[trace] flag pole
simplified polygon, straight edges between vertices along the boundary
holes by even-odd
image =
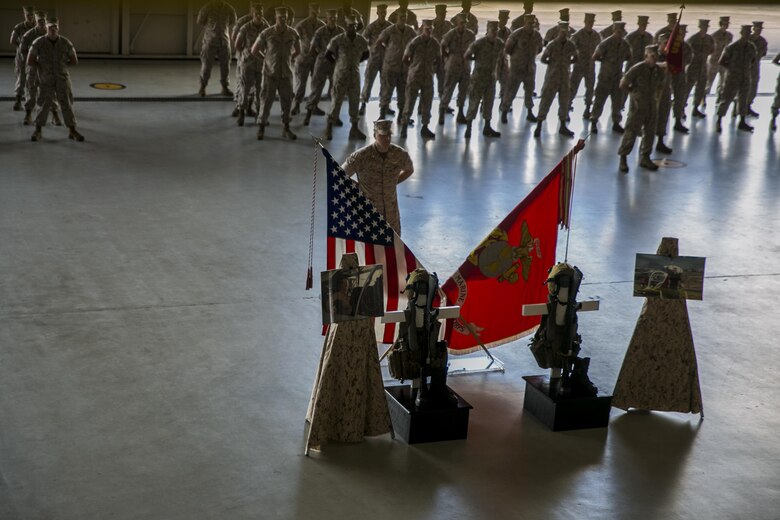
[[[567,230],[564,262],[568,262],[568,255],[571,227],[570,223],[573,204],[574,188],[576,174],[577,156],[579,152],[585,147],[585,140],[589,138],[590,134],[584,139],[580,139],[573,149],[569,153],[569,155],[573,155],[571,169],[571,187],[570,189],[571,193],[568,198],[567,219],[566,226]]]
[[[314,237],[316,202],[316,191],[317,181],[318,159],[319,151],[317,147],[318,144],[320,148],[324,148],[320,139],[312,135],[315,142],[313,172],[312,200],[311,205],[310,233],[309,244],[309,248],[307,274],[305,290],[310,290],[313,286],[313,259]]]

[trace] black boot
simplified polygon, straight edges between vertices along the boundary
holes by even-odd
[[[629,172],[629,167],[627,161],[627,156],[625,155],[620,155],[619,170],[620,172],[627,173]]]
[[[677,119],[674,126],[674,130],[681,133],[687,134],[689,133],[689,129],[683,125],[681,121]]]
[[[741,117],[737,129],[740,130],[749,132],[753,132],[754,128],[748,124],[747,123],[744,117]]]
[[[558,133],[567,137],[574,137],[575,134],[567,127],[566,122],[565,120],[561,120],[560,128]]]
[[[593,134],[597,134],[598,132],[598,125],[597,121],[592,121],[591,124],[590,128],[590,132]]]
[[[311,118],[312,114],[312,111],[307,109],[307,111],[303,121],[304,126],[308,126],[310,123]]]
[[[22,109],[22,97],[20,96],[16,96],[14,105],[13,106],[13,110],[16,111],[21,111]]]
[[[289,123],[284,124],[284,125],[282,134],[283,138],[290,140],[295,140],[297,139],[297,135],[292,132],[289,126]]]
[[[771,120],[770,123],[770,131],[775,131],[777,128],[776,120],[777,116],[778,115],[773,115]]]
[[[290,113],[293,116],[298,115],[300,112],[300,103],[296,101],[294,103]]]
[[[508,115],[506,111],[501,111],[501,118],[500,120],[502,124],[507,124],[508,122]]]
[[[692,110],[692,117],[695,117],[701,119],[706,118],[706,114],[702,112],[696,107]]]
[[[467,120],[463,111],[463,107],[458,107],[458,113],[456,119],[456,123],[459,124],[468,124],[468,120]]]
[[[442,108],[439,111],[439,115],[438,122],[439,126],[444,125],[445,119],[445,110],[446,109]]]
[[[386,119],[387,115],[387,109],[382,107],[380,107],[379,117],[378,118],[379,120],[383,120]]]
[[[483,131],[483,135],[487,137],[492,137],[496,138],[501,137],[501,133],[494,130],[491,125],[489,121],[486,121],[484,127]]]
[[[430,130],[427,125],[423,125],[420,132],[421,137],[425,139],[435,139],[435,134],[431,131]]]
[[[36,125],[35,131],[34,132],[31,137],[31,140],[34,142],[40,141],[42,138],[42,130],[41,126]]]
[[[623,134],[625,131],[623,127],[618,123],[620,122],[613,122],[612,131],[616,133]]]
[[[261,123],[258,126],[257,135],[256,133],[257,140],[263,140],[264,138],[264,131],[265,125]]]
[[[667,154],[670,154],[674,151],[664,143],[663,138],[664,137],[659,137],[658,142],[656,146],[656,150],[659,152]]]
[[[69,138],[78,142],[83,142],[85,139],[83,135],[81,134],[76,130],[75,126],[71,126],[73,127],[69,127]]]
[[[32,123],[31,111],[30,110],[26,110],[25,113],[25,117],[23,123],[25,125],[31,125]]]
[[[238,117],[240,109],[239,105],[235,105],[234,109],[231,114],[232,117]]]
[[[526,118],[528,122],[530,122],[534,123],[538,122],[537,118],[534,114],[532,110],[533,109],[528,109],[527,116]]]
[[[534,138],[538,138],[541,136],[542,126],[543,121],[538,121],[535,129],[533,134]]]
[[[466,124],[466,129],[464,135],[465,138],[467,139],[471,138],[472,132],[472,121],[468,121],[464,124]]]
[[[648,155],[643,155],[640,160],[639,165],[641,167],[652,171],[656,171],[659,169],[658,165],[653,162]]]
[[[751,108],[748,108],[747,115],[757,118],[760,115]]]
[[[245,111],[242,109],[240,109],[238,114],[237,125],[237,126],[242,127],[244,126],[245,120]]]
[[[358,128],[357,124],[353,123],[351,127],[349,135],[349,139],[365,140],[366,139],[366,135]]]

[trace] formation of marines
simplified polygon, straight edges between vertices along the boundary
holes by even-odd
[[[35,142],[42,140],[42,129],[47,123],[51,114],[53,124],[57,126],[64,124],[69,130],[69,138],[79,142],[84,141],[84,136],[76,130],[76,119],[73,109],[73,97],[69,71],[69,67],[77,65],[78,60],[75,48],[69,40],[59,34],[59,20],[55,18],[47,18],[47,13],[26,5],[23,9],[25,20],[15,26],[11,36],[11,43],[16,49],[15,65],[16,77],[14,111],[25,110],[23,125],[36,125],[30,140]],[[33,118],[33,112],[37,107],[37,114]]]
[[[560,22],[542,33],[531,1],[525,0],[522,14],[511,20],[507,9],[484,25],[484,34],[480,34],[480,22],[471,11],[471,0],[462,0],[461,11],[449,18],[446,4],[435,5],[435,18],[419,20],[405,0],[388,16],[388,5],[376,5],[376,19],[367,25],[349,0],[343,0],[341,8],[328,10],[323,21],[318,3],[309,4],[308,16],[291,26],[294,14],[289,6],[274,6],[272,24],[265,19],[262,3],[251,3],[249,14],[240,18],[226,0],[210,0],[200,11],[196,20],[204,27],[201,55],[202,62],[199,95],[204,96],[214,61],[219,61],[222,95],[233,95],[229,88],[230,58],[238,52],[235,117],[239,126],[244,126],[247,116],[257,118],[257,139],[263,139],[273,101],[278,98],[282,109],[283,137],[296,139],[290,128],[291,117],[300,114],[307,126],[313,116],[327,116],[325,137],[331,140],[334,127],[344,126],[339,114],[346,97],[349,106],[350,140],[367,138],[358,126],[379,75],[379,119],[395,116],[402,139],[418,117],[420,135],[425,139],[436,139],[431,124],[434,91],[439,97],[437,125],[444,125],[448,114],[455,114],[455,124],[465,126],[465,137],[470,139],[473,121],[481,111],[484,137],[495,138],[502,136],[492,125],[493,104],[498,93],[500,121],[506,125],[521,84],[527,121],[536,124],[534,136],[539,138],[553,101],[558,98],[559,134],[572,138],[574,134],[567,126],[573,111],[573,99],[584,82],[584,119],[590,122],[590,133],[599,132],[599,122],[609,98],[612,131],[624,135],[619,153],[621,170],[628,171],[626,158],[641,133],[640,166],[655,169],[648,155],[653,148],[662,153],[673,152],[664,141],[671,117],[674,131],[687,134],[688,101],[692,97],[691,117],[705,118],[707,95],[716,89],[716,131],[722,131],[722,120],[733,103],[738,130],[753,131],[747,118],[759,116],[752,107],[757,91],[761,59],[768,51],[761,20],[742,26],[737,39],[729,31],[730,17],[719,17],[719,29],[709,34],[710,20],[698,20],[698,31],[682,41],[683,70],[673,70],[666,61],[667,42],[675,27],[686,36],[687,26],[678,22],[678,13],[669,13],[666,25],[653,34],[648,32],[649,16],[638,16],[636,29],[629,33],[620,10],[611,12],[611,24],[600,32],[595,30],[596,14],[585,12],[582,29],[572,27],[569,9],[559,10]],[[58,104],[74,139],[81,137],[75,129],[67,67],[78,63],[72,44],[58,33],[58,24],[25,7],[25,20],[15,27],[11,41],[17,48],[16,110],[26,109],[25,124],[31,124],[33,107],[40,106],[33,140],[40,139],[40,129],[51,111],[59,121]],[[548,66],[540,92],[538,112],[534,114],[537,59]],[[48,37],[69,59],[48,63],[51,48],[38,43]],[[780,76],[769,127],[775,131],[780,101]],[[327,112],[318,105],[327,98],[331,103]],[[628,101],[628,116],[623,127],[623,114]],[[366,61],[363,77],[359,66]]]

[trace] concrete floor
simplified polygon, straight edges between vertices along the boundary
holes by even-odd
[[[692,122],[691,136],[672,135],[669,141],[681,166],[652,173],[634,168],[627,176],[616,171],[619,137],[606,130],[590,138],[579,160],[569,257],[587,276],[581,297],[601,297],[602,311],[582,316],[580,326],[594,381],[607,393],[612,389],[643,300],[630,296],[635,252],[653,252],[662,236],[679,236],[682,254],[708,257],[704,301],[688,303],[696,343],[706,417],[661,413],[637,414],[613,410],[609,429],[553,434],[522,411],[524,375],[540,373],[523,340],[493,350],[506,364],[506,372],[453,377],[449,384],[474,405],[467,441],[408,446],[384,436],[356,445],[332,445],[308,458],[303,456],[304,417],[322,343],[318,292],[304,290],[314,148],[298,118],[293,126],[302,138],[295,143],[280,141],[277,111],[263,143],[254,140],[255,127],[235,128],[228,103],[81,102],[76,108],[86,143],[69,142],[62,128],[45,128],[44,142],[34,144],[8,102],[0,103],[0,451],[0,520],[20,519],[505,518],[777,519],[780,500],[780,422],[774,301],[780,290],[780,209],[780,133],[767,133],[770,96],[759,96],[755,135],[736,133],[730,120],[721,137],[713,133],[712,106],[707,120]],[[574,143],[555,134],[553,122],[540,142],[516,112],[500,140],[485,141],[476,133],[469,143],[451,121],[427,144],[411,132],[406,144],[418,170],[399,190],[405,240],[426,265],[444,277],[453,272],[475,244],[536,184]],[[163,73],[160,64],[86,62],[73,72],[77,93],[89,93],[88,83],[121,79],[132,89],[152,93],[161,74],[166,92],[190,93],[197,77],[196,62],[171,63],[177,74]],[[340,159],[357,147],[338,129],[329,150]],[[315,270],[324,269],[324,236],[316,236]],[[11,71],[2,67],[0,89],[10,93]],[[325,121],[316,117],[310,131],[321,134]],[[573,129],[582,133],[583,123],[575,117]],[[319,205],[317,231],[325,225]],[[366,119],[377,116],[374,102]],[[765,76],[776,77],[765,62]]]

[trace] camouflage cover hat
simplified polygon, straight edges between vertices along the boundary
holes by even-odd
[[[570,14],[569,13],[569,8],[561,8],[563,9],[559,9],[559,13],[561,16]]]
[[[51,17],[47,19],[47,21],[46,25],[49,26],[59,26],[59,22],[58,18],[54,17]]]
[[[698,22],[698,26],[701,27],[709,27],[710,23],[710,20],[706,19],[700,19]]]
[[[752,25],[748,24],[741,26],[741,32],[750,32],[752,28]]]
[[[425,19],[421,21],[421,25],[424,26],[432,27],[433,23],[434,22],[430,19]]]
[[[687,30],[687,24],[679,24],[678,26],[680,30],[685,31]]]
[[[357,25],[357,21],[355,17],[351,15],[345,17],[344,21],[345,25],[349,26],[352,25]]]
[[[327,16],[330,17],[337,17],[338,11],[337,9],[327,9]]]
[[[494,20],[491,20],[487,22],[487,28],[488,30],[492,28],[498,29],[498,25],[499,27],[498,21]]]
[[[320,5],[317,3],[309,3],[309,10],[312,11],[319,12],[320,8]]]
[[[626,23],[622,21],[617,21],[613,23],[613,27],[616,29],[620,29],[625,30],[625,27]]]
[[[35,15],[36,19],[41,20],[45,20],[47,15],[48,14],[44,11],[40,10],[36,11],[35,10]]]
[[[610,13],[613,21],[620,21],[622,18],[622,10],[616,10]]]
[[[377,134],[382,135],[392,135],[392,120],[381,119],[374,121],[374,130]]]
[[[596,15],[593,13],[585,13],[584,18],[584,19],[586,22],[591,21],[595,21]]]
[[[677,13],[668,13],[667,16],[667,20],[670,21],[676,21],[677,19]]]
[[[445,12],[447,9],[447,4],[436,4],[435,7],[435,11],[438,12]]]
[[[499,10],[499,19],[508,19],[510,12],[509,10]]]
[[[722,16],[719,18],[719,22],[722,23],[726,22],[730,22],[730,16]]]
[[[23,8],[23,12],[28,15],[33,15],[35,10],[36,9],[32,6],[24,6]]]
[[[645,15],[641,15],[639,16],[638,17],[638,24],[645,24],[649,23],[649,16]]]
[[[262,13],[263,5],[262,3],[258,2],[251,2],[250,7],[250,9],[255,9],[255,11]]]
[[[763,21],[753,21],[753,26],[757,28],[763,28]]]

